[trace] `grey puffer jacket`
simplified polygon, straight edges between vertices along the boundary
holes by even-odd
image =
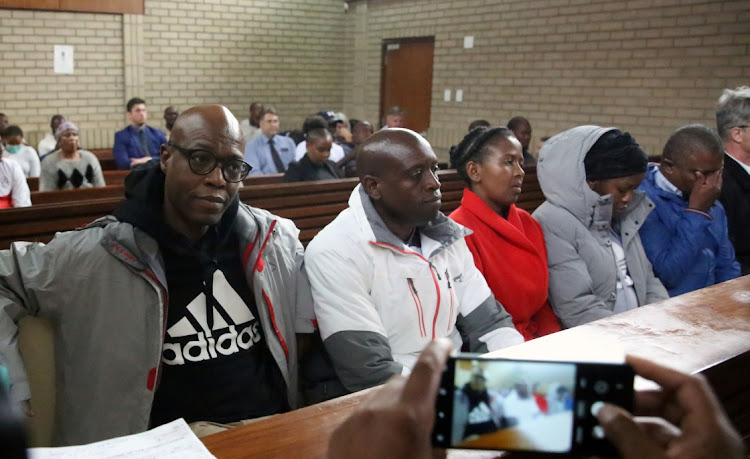
[[[612,195],[600,196],[587,185],[583,160],[588,151],[601,136],[612,129],[595,126],[580,126],[561,133],[547,141],[540,152],[537,168],[538,179],[546,200],[532,215],[543,227],[547,249],[550,278],[549,299],[554,311],[564,327],[568,328],[612,315],[616,298],[617,269],[610,237],[613,203]],[[652,267],[645,254],[638,231],[655,204],[643,192],[637,190],[625,213],[621,216],[620,233],[628,269],[640,306],[668,298],[667,291],[653,273]]]
[[[80,444],[145,431],[148,426],[155,388],[158,383],[168,301],[163,263],[156,241],[139,229],[106,216],[83,230],[60,233],[48,245],[15,243],[10,250],[0,251],[0,358],[9,366],[12,399],[17,402],[31,398],[30,390],[17,344],[17,321],[26,314],[48,317],[55,325],[55,349],[57,402],[56,417],[56,445]],[[310,333],[314,330],[312,303],[309,283],[302,267],[303,249],[294,223],[264,211],[240,204],[235,223],[242,240],[237,249],[254,295],[264,333],[270,350],[285,380],[290,406],[296,407],[298,369],[295,333]]]

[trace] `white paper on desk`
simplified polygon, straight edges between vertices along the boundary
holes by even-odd
[[[189,428],[182,418],[142,433],[121,437],[85,445],[53,448],[33,448],[28,450],[28,459],[66,459],[70,458],[85,459],[115,459],[151,459],[201,459],[215,458]]]

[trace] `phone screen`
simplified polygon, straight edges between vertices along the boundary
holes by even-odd
[[[460,360],[455,363],[454,380],[454,395],[451,443],[460,448],[527,450],[550,452],[566,452],[572,449],[573,434],[576,364],[560,363],[469,360]]]
[[[533,451],[551,453],[587,452],[594,453],[606,453],[612,451],[591,411],[593,404],[600,401],[615,403],[627,409],[632,405],[633,370],[626,365],[486,359],[464,356],[449,360],[436,401],[436,417],[433,435],[434,445],[442,447],[500,450]]]

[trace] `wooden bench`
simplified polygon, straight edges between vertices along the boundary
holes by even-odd
[[[118,170],[114,158],[112,148],[106,149],[96,149],[88,150],[97,156],[101,167],[103,171],[112,170],[110,171]]]
[[[0,240],[0,249],[8,248],[13,241],[34,241],[49,242],[56,232],[75,229],[105,215],[111,214],[124,197],[122,187],[113,186],[94,189],[58,191],[34,194],[32,200],[37,204],[29,208],[7,209],[0,212],[0,226],[3,230]],[[247,204],[268,210],[280,216],[292,219],[301,231],[300,240],[306,245],[323,227],[329,223],[346,207],[351,192],[359,180],[355,178],[327,181],[252,185],[241,188],[239,192],[240,199]],[[442,210],[447,214],[459,207],[465,184],[454,170],[439,171],[443,196]],[[518,206],[531,212],[544,200],[535,174],[527,173],[523,192],[519,198]]]
[[[562,350],[567,359],[581,359],[603,349],[618,355],[616,348],[686,372],[703,374],[709,380],[735,427],[739,430],[747,445],[750,434],[750,373],[746,370],[750,364],[750,275],[623,313],[496,352],[492,356],[514,358],[559,359]],[[224,459],[251,457],[325,457],[331,434],[374,389],[364,391],[266,419],[201,439],[213,455]],[[495,458],[498,454],[463,451],[458,456],[465,458]]]
[[[102,172],[105,183],[107,186],[118,185],[123,185],[124,183],[125,177],[129,174],[130,170],[103,170]],[[39,178],[35,177],[31,178],[26,178],[31,192],[38,192],[39,188]],[[34,202],[32,198],[32,203]]]

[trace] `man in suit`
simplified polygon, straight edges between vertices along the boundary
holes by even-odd
[[[153,159],[159,159],[159,152],[162,145],[167,143],[164,132],[146,125],[147,115],[145,100],[136,97],[129,100],[126,107],[128,118],[131,124],[115,134],[113,154],[118,169],[125,170]]]
[[[724,142],[725,153],[722,190],[720,200],[726,211],[728,222],[729,236],[734,246],[737,259],[741,265],[742,275],[750,274],[750,233],[747,229],[750,225],[750,87],[745,86],[734,89],[725,89],[717,104],[716,115],[717,129]]]
[[[275,109],[270,106],[263,110],[259,124],[262,134],[246,142],[244,158],[253,168],[250,174],[257,175],[283,173],[287,170],[290,162],[294,161],[296,146],[291,138],[278,135],[279,129],[279,118]]]

